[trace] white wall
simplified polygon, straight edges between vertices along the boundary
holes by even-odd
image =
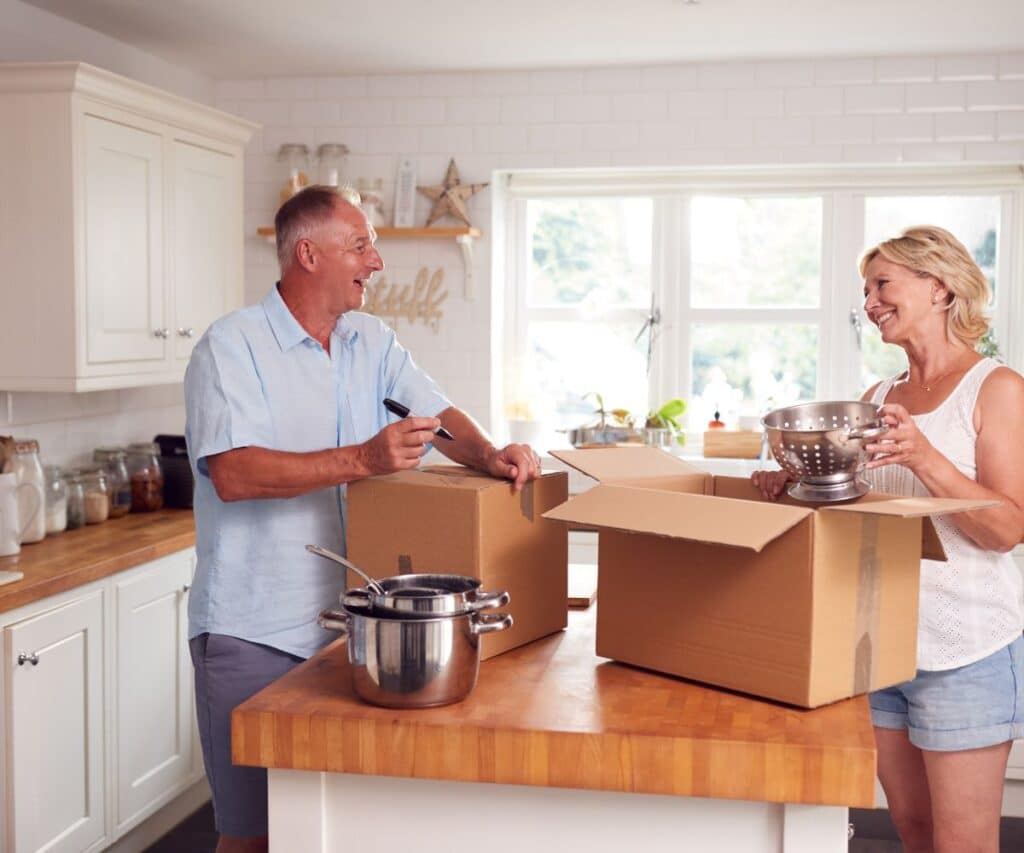
[[[282,142],[344,142],[353,150],[347,177],[382,176],[387,182],[388,206],[396,163],[401,154],[417,158],[421,185],[440,183],[449,156],[455,156],[464,182],[488,181],[493,169],[517,168],[816,163],[1024,162],[1024,54],[1000,55],[890,57],[809,61],[747,62],[577,70],[361,76],[221,81],[216,86],[217,105],[265,125],[250,145],[246,160],[246,234],[273,221],[280,178],[274,154]],[[461,297],[461,262],[454,244],[438,241],[379,241],[391,280],[409,283],[420,265],[445,267],[449,295],[438,335],[402,321],[398,334],[456,402],[487,423],[490,409],[490,239],[478,242],[475,264],[478,297],[472,304]],[[273,247],[250,236],[246,251],[247,297],[258,299],[275,278]],[[474,224],[490,229],[490,189],[469,203]],[[420,198],[418,223],[426,221],[427,200]]]
[[[76,394],[8,393],[0,391],[0,433],[39,439],[44,462],[65,465],[80,465],[90,459],[94,446],[150,439],[159,432],[179,433],[185,428],[181,385],[164,387]],[[213,83],[209,78],[161,60],[134,47],[16,0],[0,0],[0,61],[84,61],[198,101],[213,103]],[[0,278],[1,304],[9,305],[17,301],[17,282]],[[0,310],[0,334],[4,315]]]

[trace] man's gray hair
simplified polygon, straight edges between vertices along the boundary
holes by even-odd
[[[358,192],[347,186],[338,187],[323,185],[312,185],[302,190],[287,201],[280,207],[275,217],[275,232],[277,253],[281,274],[285,273],[295,261],[295,248],[298,241],[316,236],[317,232],[332,216],[339,200],[358,207],[361,200]]]

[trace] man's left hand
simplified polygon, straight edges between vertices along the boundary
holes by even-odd
[[[520,491],[527,481],[540,478],[542,472],[540,459],[536,452],[527,444],[510,444],[493,453],[488,463],[487,472],[493,476],[512,480],[516,491]]]

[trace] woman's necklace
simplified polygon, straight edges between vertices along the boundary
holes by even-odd
[[[934,388],[944,379],[955,372],[959,369],[959,362],[963,360],[961,357],[954,360],[954,366],[933,379],[927,384],[911,380],[909,366],[907,372],[907,381],[917,386],[926,392],[930,392]]]

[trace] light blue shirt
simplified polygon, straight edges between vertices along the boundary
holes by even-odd
[[[306,658],[337,636],[317,626],[318,611],[337,604],[344,585],[344,568],[304,550],[308,542],[345,554],[346,486],[331,487],[288,499],[220,500],[209,476],[206,457],[249,445],[291,452],[306,452],[363,443],[394,419],[381,405],[386,396],[405,404],[414,415],[433,416],[452,405],[397,340],[395,333],[373,316],[353,311],[340,317],[331,335],[329,353],[300,326],[275,287],[260,304],[235,311],[214,323],[195,347],[185,376],[186,440],[196,485],[194,500],[198,561],[189,601],[189,638],[211,631],[267,645]]]

